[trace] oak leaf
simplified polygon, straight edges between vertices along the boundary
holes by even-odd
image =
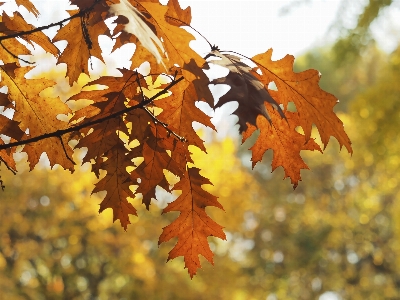
[[[190,144],[196,146],[206,152],[206,150],[203,142],[193,128],[192,122],[196,121],[209,127],[215,130],[214,126],[211,122],[209,117],[195,105],[196,101],[200,100],[193,82],[183,80],[180,85],[176,85],[171,89],[172,95],[163,101],[158,101],[154,104],[164,110],[158,115],[158,119],[168,124],[169,128],[183,138]]]
[[[352,153],[351,142],[344,130],[343,124],[334,112],[333,109],[338,102],[337,98],[331,94],[324,91],[319,87],[320,73],[316,70],[309,70],[298,73],[293,72],[294,57],[287,54],[284,58],[277,61],[272,61],[272,48],[266,52],[255,56],[252,59],[257,65],[263,74],[258,76],[259,80],[267,86],[274,81],[278,90],[272,94],[275,100],[286,108],[289,102],[293,102],[299,115],[299,125],[303,128],[305,135],[307,141],[311,136],[312,125],[315,124],[319,132],[324,147],[326,147],[331,136],[335,137],[338,141],[341,147],[344,145],[350,154]]]
[[[19,122],[10,119],[2,115],[0,115],[0,132],[5,135],[16,140],[20,140],[23,136],[25,134],[21,129],[19,126]]]
[[[0,132],[5,135],[11,138],[11,140],[19,140],[23,137],[25,133],[21,130],[19,126],[19,122],[10,119],[0,114]],[[7,167],[12,169],[16,173],[16,165],[12,155],[16,152],[16,147],[11,149],[0,150],[0,161],[4,161],[7,165]],[[0,145],[4,144],[3,140],[0,137]]]
[[[76,100],[87,99],[95,102],[88,106],[78,110],[69,122],[78,122],[75,124],[82,124],[104,118],[127,108],[126,105],[127,99],[133,99],[139,95],[139,86],[146,86],[146,81],[139,77],[139,74],[133,71],[125,69],[120,69],[122,76],[118,77],[110,76],[104,76],[87,84],[86,87],[105,86],[105,88],[87,91],[83,91],[69,98],[69,100]],[[87,147],[88,151],[83,159],[83,162],[88,162],[92,159],[99,159],[117,143],[120,139],[117,130],[129,135],[130,134],[122,115],[107,120],[91,127],[87,127],[80,130],[82,135],[76,147]]]
[[[176,200],[169,204],[163,211],[163,213],[174,211],[180,212],[179,217],[169,225],[163,228],[163,231],[159,239],[159,244],[166,242],[175,237],[178,237],[178,242],[169,253],[168,260],[173,259],[179,256],[184,256],[185,266],[192,278],[201,266],[199,258],[199,254],[203,256],[213,265],[213,254],[207,241],[207,237],[212,236],[225,240],[226,238],[221,226],[215,222],[206,214],[205,209],[208,205],[223,209],[222,205],[217,201],[217,197],[213,196],[202,188],[202,184],[212,184],[208,179],[200,175],[200,169],[196,168],[189,168],[183,178],[174,186],[173,190],[180,190],[183,192]]]
[[[191,10],[190,6],[183,10],[180,6],[178,0],[169,0],[167,4],[168,9],[166,14],[165,17],[166,21],[172,25],[176,26],[189,25],[191,22],[192,17],[191,14]]]
[[[104,191],[108,192],[100,205],[99,213],[108,208],[113,209],[113,222],[119,219],[122,227],[126,230],[129,223],[130,225],[129,214],[137,216],[136,210],[130,202],[128,202],[128,199],[133,199],[134,195],[130,188],[132,184],[129,180],[129,174],[126,169],[132,165],[131,156],[121,140],[120,140],[106,153],[107,159],[100,164],[100,168],[107,171],[107,173],[100,181],[96,183],[93,193]]]
[[[219,101],[215,107],[219,107],[227,102],[235,100],[239,102],[239,107],[234,113],[238,115],[240,128],[244,141],[259,127],[260,135],[251,149],[253,166],[262,159],[263,155],[268,149],[272,149],[274,154],[272,164],[272,170],[279,166],[284,167],[285,177],[290,177],[292,183],[295,188],[301,179],[300,169],[309,169],[300,156],[300,150],[322,150],[311,137],[311,128],[314,123],[320,132],[321,139],[325,148],[331,136],[335,137],[339,142],[340,146],[344,145],[351,154],[351,143],[343,128],[343,124],[333,111],[333,106],[337,103],[337,99],[332,95],[322,90],[319,86],[320,74],[315,70],[309,70],[299,73],[293,72],[293,66],[294,58],[289,55],[278,61],[271,61],[272,49],[263,54],[257,55],[250,60],[257,65],[253,68],[242,62],[236,55],[222,54],[217,50],[212,51],[208,56],[215,56],[221,59],[210,62],[226,67],[230,70],[228,76],[212,81],[218,83],[228,84],[231,88]],[[298,112],[292,113],[287,110],[289,102],[293,102]],[[276,83],[277,90],[268,89],[270,83]],[[305,134],[300,134],[295,130],[299,126],[304,130]],[[268,121],[263,120],[259,116],[265,117]]]
[[[183,67],[183,65],[193,59],[198,66],[202,66],[205,62],[203,58],[192,49],[189,46],[190,41],[194,39],[193,35],[178,26],[173,25],[168,22],[167,11],[171,11],[170,7],[162,5],[156,1],[131,1],[133,6],[144,15],[147,23],[153,26],[156,35],[163,40],[164,48],[168,57],[168,60],[164,62],[167,67],[167,69],[172,68],[176,65]],[[131,60],[133,63],[132,68],[139,67],[143,61],[149,61],[153,72],[158,74],[166,71],[160,66],[157,63],[149,53],[147,49],[140,44],[136,44],[137,47]],[[202,72],[201,67],[196,72]]]
[[[88,74],[88,62],[91,56],[93,56],[103,61],[102,52],[98,40],[98,35],[104,35],[111,36],[107,25],[103,22],[107,14],[107,8],[102,5],[96,4],[92,12],[82,17],[73,19],[59,30],[53,40],[53,42],[64,40],[66,40],[68,44],[58,59],[57,63],[66,63],[67,67],[67,74],[71,86],[76,81],[77,81],[81,73]],[[76,10],[74,11],[69,11],[71,16],[80,12]]]
[[[30,71],[33,67],[24,67],[18,68],[11,72],[2,66],[0,68],[2,83],[8,87],[8,99],[15,102],[15,112],[13,120],[19,123],[19,127],[25,132],[30,132],[22,138],[37,137],[58,130],[67,128],[68,124],[56,118],[59,115],[67,115],[71,110],[58,98],[43,97],[39,94],[45,89],[54,86],[55,82],[44,78],[38,79],[26,79],[25,74]],[[50,162],[50,167],[59,164],[65,169],[73,170],[73,164],[71,157],[73,153],[72,149],[68,145],[68,135],[65,135],[61,138],[54,137],[47,139],[43,139],[36,142],[25,145],[23,151],[27,153],[31,171],[38,162],[42,153],[46,152]]]
[[[289,177],[295,189],[301,179],[300,172],[301,169],[308,169],[308,167],[300,156],[300,151],[304,150],[308,150],[312,151],[317,150],[323,152],[313,138],[307,140],[305,136],[296,131],[299,121],[299,113],[285,112],[287,119],[283,120],[277,112],[266,105],[272,120],[271,122],[267,122],[261,115],[257,117],[256,124],[257,128],[253,125],[249,124],[248,128],[243,134],[243,143],[248,138],[259,128],[260,133],[255,143],[250,149],[252,152],[252,166],[254,167],[257,162],[261,161],[264,154],[269,149],[273,149],[272,172],[279,166],[283,167],[285,174],[284,178]]]

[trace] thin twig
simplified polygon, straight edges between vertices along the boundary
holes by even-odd
[[[75,126],[67,128],[68,129],[59,130],[28,139],[16,142],[5,144],[0,145],[0,150],[8,149],[14,147],[28,144],[52,137],[59,137],[65,134],[81,130],[81,129],[95,125],[124,114],[129,112],[135,109],[142,108],[151,103],[155,99],[164,94],[168,92],[169,89],[185,78],[181,77],[175,81],[171,82],[169,85],[152,97],[135,105],[109,115],[105,117]]]

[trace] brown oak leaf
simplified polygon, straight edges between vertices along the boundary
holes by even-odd
[[[128,200],[129,198],[133,199],[134,195],[130,188],[133,183],[129,180],[129,174],[126,169],[132,165],[131,156],[120,139],[114,145],[106,154],[107,158],[105,161],[100,164],[100,168],[107,171],[107,175],[98,182],[97,182],[92,193],[96,193],[102,191],[106,191],[107,193],[100,205],[99,213],[110,207],[113,211],[113,222],[119,219],[122,227],[126,230],[129,223],[130,225],[129,214],[137,216],[136,210]]]
[[[141,183],[135,193],[142,193],[142,204],[143,202],[148,210],[152,198],[156,199],[155,191],[156,187],[160,185],[164,190],[169,191],[169,185],[166,179],[163,171],[167,170],[178,176],[183,176],[184,172],[181,167],[168,153],[166,147],[169,144],[162,141],[165,139],[174,139],[174,137],[170,136],[162,126],[157,126],[152,124],[147,128],[146,137],[141,145],[137,147],[138,154],[144,158],[143,162],[131,173],[131,177],[132,181]]]
[[[225,77],[213,80],[212,83],[221,84],[226,84],[230,86],[230,90],[226,94],[221,97],[215,107],[217,108],[230,101],[237,101],[239,105],[235,112],[239,119],[239,131],[242,132],[247,129],[247,123],[254,125],[256,125],[256,119],[258,115],[262,115],[271,123],[271,119],[264,105],[264,101],[268,103],[277,110],[282,118],[286,117],[278,104],[270,95],[266,86],[256,78],[252,71],[252,68],[241,61],[240,57],[229,54],[222,54],[217,50],[215,50],[210,53],[220,59],[210,61],[214,64],[222,66],[229,69],[230,73]]]

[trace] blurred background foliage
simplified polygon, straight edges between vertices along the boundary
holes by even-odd
[[[208,156],[192,149],[203,174],[215,184],[206,188],[219,197],[226,211],[208,210],[225,228],[228,241],[209,239],[215,254],[215,268],[202,259],[203,267],[192,281],[183,269],[183,261],[179,259],[166,263],[167,253],[173,242],[158,247],[157,239],[163,228],[176,216],[172,214],[160,215],[161,210],[172,197],[159,189],[160,200],[148,212],[135,200],[140,218],[131,218],[132,224],[125,233],[118,224],[113,224],[111,212],[97,213],[102,194],[90,196],[95,178],[84,164],[73,175],[58,169],[49,171],[45,166],[13,177],[2,165],[1,174],[7,189],[0,194],[0,287],[2,299],[236,299],[259,299],[400,299],[400,182],[398,172],[400,165],[400,48],[388,54],[382,51],[369,33],[369,27],[382,11],[399,1],[370,0],[361,13],[356,28],[346,30],[335,44],[313,49],[296,60],[296,70],[315,68],[322,72],[321,87],[340,98],[337,110],[353,143],[354,154],[351,158],[346,152],[340,152],[336,141],[332,140],[324,154],[304,153],[304,158],[312,170],[302,172],[303,181],[294,191],[280,167],[271,174],[270,152],[252,172],[248,166],[249,154],[246,145],[240,146],[240,141],[230,138],[208,144]],[[75,159],[83,154],[77,151]],[[21,167],[25,158],[21,155]]]

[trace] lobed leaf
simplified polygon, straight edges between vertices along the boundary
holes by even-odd
[[[207,237],[212,236],[225,240],[226,238],[221,226],[215,222],[206,214],[205,209],[208,205],[223,209],[222,205],[218,202],[216,197],[202,189],[202,184],[212,184],[208,179],[200,175],[200,169],[196,168],[189,168],[183,178],[174,186],[174,190],[182,190],[182,194],[173,202],[168,204],[163,213],[174,211],[180,212],[179,217],[169,225],[163,228],[163,231],[159,239],[159,244],[166,242],[175,237],[178,237],[178,242],[169,253],[168,260],[173,259],[179,256],[184,256],[185,266],[192,278],[201,266],[199,258],[199,254],[203,256],[213,265],[213,254],[207,241]]]

